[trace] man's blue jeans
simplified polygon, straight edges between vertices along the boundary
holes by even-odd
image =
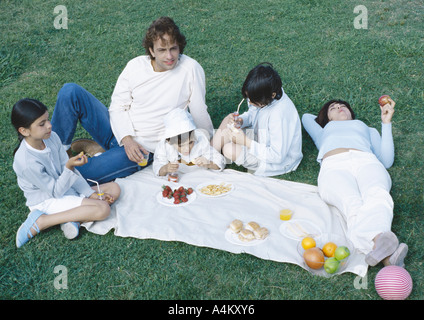
[[[91,179],[101,183],[112,181],[117,178],[125,177],[142,169],[138,164],[128,159],[124,148],[120,146],[113,134],[110,123],[108,110],[102,103],[86,90],[78,85],[73,83],[66,83],[58,93],[57,100],[51,121],[52,125],[52,130],[56,132],[64,145],[70,145],[74,136],[78,122],[79,121],[83,127],[99,145],[103,147],[106,151],[98,156],[88,159],[88,163],[80,167],[76,167],[85,179]],[[154,155],[150,154],[148,165],[152,163]]]

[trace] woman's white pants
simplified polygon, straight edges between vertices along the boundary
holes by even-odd
[[[351,150],[352,151],[342,153],[328,157],[322,161],[321,167],[318,179],[318,185],[320,196],[325,202],[338,208],[345,220],[347,225],[347,236],[356,248],[366,254],[372,250],[374,237],[380,233],[391,230],[391,226],[393,217],[393,202],[390,192],[392,182],[389,174],[385,168],[375,155],[371,153]]]

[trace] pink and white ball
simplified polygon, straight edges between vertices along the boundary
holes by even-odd
[[[379,271],[376,276],[375,281],[375,287],[377,292],[382,299],[387,300],[403,300],[407,298],[410,294],[412,290],[413,286],[413,282],[411,277],[409,273],[403,268],[398,266],[386,266]]]

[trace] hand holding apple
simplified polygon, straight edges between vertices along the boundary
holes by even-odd
[[[381,97],[380,97],[379,101],[381,112],[381,118],[383,123],[390,123],[392,119],[394,112],[395,103],[389,96],[385,95]]]
[[[383,95],[379,98],[378,103],[381,105],[379,106],[383,106],[388,103],[389,103],[389,99],[391,99],[390,96],[386,95]]]

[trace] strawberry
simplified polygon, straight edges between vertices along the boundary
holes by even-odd
[[[182,186],[178,188],[173,190],[170,186],[166,185],[162,185],[162,197],[170,199],[174,199],[174,204],[178,204],[186,202],[188,202],[188,200],[187,196],[193,193],[194,192],[193,188],[187,188],[187,189]]]

